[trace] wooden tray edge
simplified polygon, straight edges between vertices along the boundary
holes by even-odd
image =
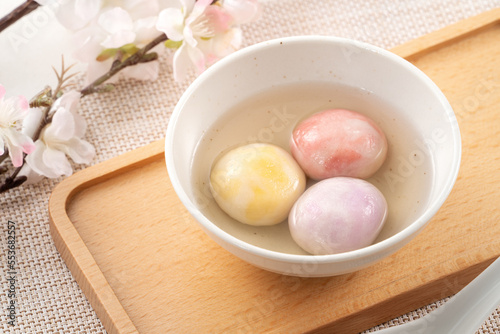
[[[66,210],[67,205],[75,194],[93,185],[104,181],[116,175],[149,163],[162,157],[164,153],[164,140],[159,140],[136,150],[124,154],[97,165],[85,169],[67,178],[56,186],[49,200],[49,223],[51,235],[58,251],[93,307],[104,326],[109,333],[139,333],[110,286],[81,237],[68,216]],[[58,217],[57,223],[54,217]]]
[[[420,37],[395,47],[390,50],[392,52],[410,61],[434,50],[455,42],[477,32],[486,29],[500,21],[500,8],[495,8],[495,9],[482,13],[478,15],[458,22]]]
[[[51,234],[57,249],[93,307],[104,326],[109,333],[139,333],[97,265],[92,255],[76,230],[66,213],[66,207],[73,196],[84,189],[132,169],[142,166],[160,158],[164,153],[163,139],[109,160],[81,171],[64,180],[55,187],[49,201],[49,213]],[[461,21],[403,44],[392,49],[390,51],[408,60],[418,57],[484,29],[500,21],[500,7]],[[491,263],[495,259],[484,259],[467,270],[461,270],[454,276],[461,282],[453,288],[447,287],[450,295],[457,292],[467,284]],[[411,295],[424,292],[428,285],[422,286],[405,293]],[[333,329],[327,325],[313,332],[328,332]],[[349,318],[356,316],[352,315],[345,319],[341,319],[337,324],[344,323],[348,329]],[[386,307],[392,300],[388,300],[376,307]],[[411,304],[405,305],[408,309],[414,309],[420,307]],[[65,218],[54,222],[55,216]],[[378,322],[390,319],[377,319]]]

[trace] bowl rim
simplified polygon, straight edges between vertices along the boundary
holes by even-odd
[[[329,36],[307,35],[278,38],[257,43],[239,50],[223,58],[214,64],[196,78],[181,96],[172,113],[168,123],[165,140],[165,157],[168,174],[174,189],[183,204],[201,227],[221,240],[242,250],[272,260],[289,263],[301,263],[314,262],[319,265],[345,262],[372,256],[389,250],[412,239],[418,231],[424,228],[441,207],[449,195],[457,179],[460,166],[462,151],[461,137],[456,116],[449,102],[438,86],[421,70],[405,59],[389,51],[371,44],[348,38]],[[177,174],[173,155],[169,154],[173,146],[173,139],[175,132],[175,126],[180,116],[183,106],[197,88],[203,81],[228,63],[234,62],[259,50],[296,43],[323,43],[354,46],[366,51],[379,54],[406,68],[424,84],[430,88],[444,109],[452,130],[453,150],[450,170],[445,180],[444,185],[436,195],[436,201],[428,206],[411,224],[397,233],[381,241],[362,248],[346,252],[326,255],[292,254],[275,251],[259,247],[236,238],[213,223],[202,213],[190,199],[177,178]]]

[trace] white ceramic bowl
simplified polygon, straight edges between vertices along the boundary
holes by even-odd
[[[176,193],[203,230],[220,245],[241,259],[261,268],[283,274],[310,277],[332,276],[355,271],[370,265],[400,249],[419,233],[441,206],[449,194],[457,177],[461,155],[460,133],[453,110],[440,90],[425,74],[405,60],[385,50],[360,42],[334,37],[305,36],[278,39],[247,47],[219,61],[198,77],[180,99],[169,122],[166,136],[165,151],[168,173]],[[373,118],[384,130],[390,144],[388,160],[382,167],[383,171],[370,180],[377,186],[385,187],[385,197],[404,198],[401,202],[393,202],[388,198],[389,209],[393,211],[375,243],[365,248],[339,254],[315,256],[303,252],[291,239],[286,222],[270,227],[253,227],[236,222],[223,213],[209,194],[208,177],[213,160],[225,149],[248,142],[263,140],[272,142],[288,150],[287,139],[290,131],[300,120],[323,107],[355,108]],[[333,100],[293,111],[279,110],[266,119],[257,107],[255,114],[248,112],[238,127],[230,121],[239,117],[234,108],[244,101],[266,101],[265,92],[282,91],[288,87],[297,88],[289,97],[295,99],[298,86],[311,94],[325,87],[331,87]],[[311,105],[322,96],[304,97]],[[353,94],[346,98],[341,95],[344,88]],[[225,137],[216,137],[223,131]]]

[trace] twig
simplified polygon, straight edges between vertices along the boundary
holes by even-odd
[[[15,178],[17,175],[17,173],[14,174],[16,175],[6,178],[4,184],[0,185],[0,193],[2,193],[19,186],[25,182],[27,181],[27,177],[25,175]]]
[[[77,72],[65,77],[66,74],[75,64],[70,65],[68,68],[65,68],[64,59],[63,55],[61,58],[61,73],[60,75],[54,67],[52,67],[52,68],[56,75],[58,81],[58,85],[52,94],[56,97],[57,100],[59,94],[62,90],[64,88],[63,84],[78,74],[78,72]]]
[[[4,152],[1,156],[0,154],[0,163],[1,163],[9,156],[8,154],[8,150],[9,149],[5,148]]]
[[[169,38],[164,34],[162,34],[149,43],[134,54],[128,58],[123,61],[117,60],[114,61],[109,71],[81,90],[82,97],[90,94],[103,91],[99,86],[112,77],[117,73],[126,67],[135,65],[141,63],[152,61],[157,59],[157,54],[153,52],[151,53],[146,53],[150,50],[162,42],[166,41]]]
[[[28,0],[20,5],[4,17],[0,19],[0,32],[2,31],[11,25],[24,16],[28,14],[40,6],[38,3],[33,0]]]

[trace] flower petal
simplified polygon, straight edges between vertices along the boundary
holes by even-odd
[[[90,163],[95,155],[95,148],[91,144],[84,140],[75,137],[70,140],[64,148],[64,152],[76,163]]]
[[[7,144],[9,148],[9,150],[11,150],[13,146],[20,148],[22,152],[27,153],[31,153],[34,149],[34,145],[32,139],[26,135],[20,132],[19,132],[12,128],[8,128],[10,129],[3,130],[7,132]]]
[[[89,21],[97,15],[101,7],[101,0],[75,0],[74,9],[75,9],[75,13],[85,21]]]
[[[46,128],[42,135],[44,141],[50,146],[52,142],[66,141],[70,139],[74,136],[75,132],[75,124],[73,114],[69,111],[61,107],[60,106],[54,114],[52,121]]]
[[[205,70],[205,58],[203,52],[199,49],[195,47],[191,47],[188,43],[183,43],[179,49],[175,52],[173,60],[173,68],[174,80],[181,82],[184,80],[190,68],[194,66],[198,74]]]
[[[23,184],[27,185],[37,183],[42,180],[44,176],[36,172],[26,163],[27,164],[24,164],[20,171],[18,175],[21,176],[27,176],[27,181]]]
[[[248,23],[257,19],[260,15],[260,10],[258,0],[225,0],[223,3],[223,8],[227,10],[230,15],[234,18],[237,23],[241,24]]]
[[[143,43],[147,43],[152,40],[158,36],[158,31],[156,27],[157,16],[152,16],[154,17],[149,17],[141,19],[136,20],[134,29],[136,34],[136,42],[139,44]]]
[[[191,12],[192,11],[194,6],[196,2],[196,0],[180,0],[182,7],[184,10],[186,14]]]
[[[72,42],[75,46],[72,56],[76,59],[85,63],[95,61],[97,56],[102,50],[101,42],[107,37],[103,29],[98,26],[92,26],[75,32],[72,37]]]
[[[197,43],[198,43],[196,39],[194,37],[194,33],[190,26],[186,25],[183,30],[184,42],[184,43],[188,44],[193,47],[196,47]]]
[[[212,41],[212,51],[215,57],[219,59],[226,56],[240,48],[242,41],[242,33],[241,29],[237,28],[233,28],[228,30],[223,34],[219,34],[214,37]]]
[[[125,77],[132,78],[137,80],[150,81],[154,81],[158,78],[159,68],[159,61],[152,61],[145,63],[139,64],[123,69],[122,73]]]
[[[77,111],[79,104],[81,96],[81,93],[75,90],[71,90],[71,91],[65,93],[58,99],[54,105],[54,108],[59,109],[57,108],[61,107],[73,113]]]
[[[77,113],[73,113],[72,112],[73,116],[75,131],[74,136],[78,138],[79,138],[83,137],[86,131],[87,127],[87,123],[85,118],[79,114]]]
[[[72,168],[65,154],[61,151],[48,147],[43,151],[42,158],[43,164],[49,169],[57,176],[66,175],[68,176],[72,174]]]
[[[202,73],[205,69],[206,68],[206,64],[205,57],[202,51],[198,48],[187,45],[187,49],[188,51],[189,57],[191,60],[196,69],[198,74]]]
[[[25,96],[19,96],[17,101],[18,107],[24,111],[25,111],[29,108],[29,104]]]
[[[168,38],[174,41],[182,41],[184,37],[183,33],[184,23],[184,16],[181,9],[175,8],[166,8],[160,12],[156,25],[156,29],[166,34]]]
[[[53,177],[57,177],[43,162],[43,153],[46,148],[45,144],[42,141],[38,140],[35,143],[35,151],[30,154],[26,156],[26,162],[31,169],[38,174],[53,178]]]
[[[211,25],[207,17],[205,17],[204,13],[208,6],[210,6],[211,1],[207,0],[200,0],[195,3],[192,11],[186,19],[184,29],[183,28],[184,39],[187,43],[194,47],[197,45],[197,39],[194,37],[203,37],[208,38],[212,37],[214,32]]]
[[[191,68],[192,64],[189,58],[189,55],[187,49],[186,43],[184,43],[175,51],[173,59],[173,72],[174,80],[178,82],[184,81],[190,68]]]
[[[18,121],[22,120],[27,114],[28,106],[28,102],[24,96],[14,96],[6,99],[0,100],[1,103],[0,108],[0,123],[3,123],[3,126],[11,126]]]
[[[40,139],[35,142],[35,151],[30,154],[26,156],[26,162],[31,169],[36,173],[43,176],[51,178],[55,178],[60,176],[61,174],[44,163],[44,157],[45,153],[48,148]]]
[[[229,29],[234,20],[232,16],[220,6],[210,6],[205,10],[205,14],[209,21],[215,33],[220,33],[225,31]]]
[[[121,3],[124,9],[129,12],[131,16],[134,21],[141,18],[152,17],[152,16],[156,17],[161,9],[157,0],[122,0]]]
[[[212,0],[199,0],[195,2],[192,10],[188,17],[186,19],[186,25],[188,25],[194,21],[201,15],[204,13],[207,8],[212,2]]]
[[[101,3],[101,1],[95,0],[82,0],[80,1],[58,1],[59,7],[56,12],[56,16],[59,22],[66,28],[74,31],[78,30],[82,28],[90,22],[98,13]]]
[[[21,148],[17,146],[9,146],[9,156],[14,167],[18,167],[22,166],[23,162],[23,152]]]
[[[128,12],[123,9],[124,8],[116,7],[102,13],[99,17],[98,20],[99,25],[110,34],[114,34],[124,30],[132,31],[133,27],[133,22]]]
[[[21,132],[25,134],[30,137],[33,137],[39,126],[41,121],[42,115],[42,110],[39,108],[31,108],[28,113],[26,117],[24,119],[22,124],[22,128]]]
[[[4,138],[2,140],[9,152],[9,155],[14,166],[17,167],[21,166],[23,161],[23,153],[31,153],[35,148],[33,142],[31,138],[13,128],[8,128],[2,130]]]
[[[108,36],[102,43],[101,41],[101,45],[106,48],[118,48],[124,45],[134,42],[136,35],[133,31],[122,30],[113,34]]]

